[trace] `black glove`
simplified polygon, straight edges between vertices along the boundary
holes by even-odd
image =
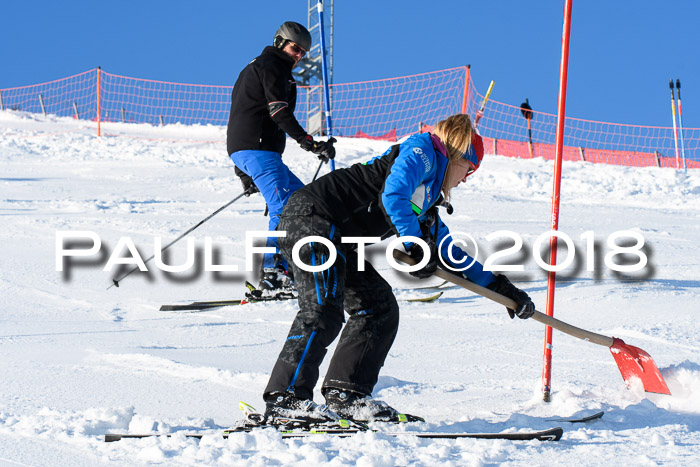
[[[302,149],[317,154],[320,160],[327,162],[335,157],[335,149],[333,145],[336,141],[335,138],[330,137],[328,141],[315,141],[308,133],[306,136],[298,141]]]
[[[512,284],[506,276],[501,274],[496,276],[496,280],[491,284],[486,287],[493,291],[509,298],[516,302],[517,306],[516,310],[507,308],[508,314],[512,320],[516,315],[521,319],[525,319],[529,318],[534,314],[535,306],[526,292],[519,289]]]
[[[242,183],[245,196],[247,197],[255,193],[259,192],[258,188],[255,184],[250,176],[244,173],[240,174],[241,183]]]
[[[437,248],[434,241],[431,237],[424,237],[423,240],[428,244],[430,255],[430,259],[426,265],[421,269],[408,273],[411,275],[420,279],[424,279],[430,277],[434,274],[438,267]],[[424,250],[418,243],[414,243],[408,251],[409,256],[418,263],[424,259]]]
[[[300,147],[306,151],[308,151],[312,152],[313,150],[314,145],[315,141],[313,139],[311,135],[306,134],[304,137],[298,140]]]
[[[336,141],[335,138],[331,137],[326,141],[320,141],[315,143],[315,147],[312,152],[318,155],[319,159],[326,163],[330,160],[335,159],[335,149],[333,145]]]

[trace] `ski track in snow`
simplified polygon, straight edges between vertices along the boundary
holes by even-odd
[[[653,356],[673,395],[646,394],[637,381],[627,390],[609,350],[554,332],[552,402],[541,401],[542,327],[536,321],[509,320],[503,308],[458,288],[449,288],[436,303],[401,303],[401,326],[373,395],[404,411],[424,416],[428,422],[398,429],[436,431],[513,431],[561,426],[566,430],[561,442],[516,442],[500,440],[430,440],[365,433],[342,439],[320,435],[309,439],[283,439],[275,430],[236,434],[225,440],[215,434],[237,421],[240,399],[262,408],[261,392],[294,316],[296,302],[254,304],[190,313],[157,311],[160,305],[198,300],[239,298],[252,272],[166,274],[156,270],[126,277],[120,287],[107,290],[116,271],[101,271],[121,236],[130,236],[145,259],[152,254],[156,235],[167,243],[240,193],[241,186],[225,153],[225,128],[208,126],[103,124],[103,138],[96,138],[94,123],[5,111],[0,113],[0,213],[6,220],[0,235],[2,251],[0,337],[0,465],[436,465],[581,465],[700,465],[700,327],[697,316],[699,298],[700,176],[696,171],[564,163],[559,228],[573,239],[576,249],[574,265],[558,274],[555,316],[578,327],[623,339]],[[497,230],[512,230],[523,237],[524,251],[505,259],[523,261],[524,271],[508,275],[531,295],[541,311],[546,307],[546,276],[533,261],[532,244],[549,227],[552,162],[487,156],[478,173],[452,194],[455,214],[444,219],[452,229],[471,233],[486,256],[498,248],[484,237]],[[191,234],[200,255],[204,237],[212,237],[220,262],[245,268],[244,241],[246,230],[266,230],[263,199],[256,196],[242,199]],[[644,236],[649,264],[643,273],[614,274],[605,267],[606,237],[618,230],[631,230]],[[102,257],[56,272],[56,234],[60,230],[97,232],[102,242]],[[368,160],[384,151],[390,143],[339,137],[337,166]],[[430,291],[409,291],[417,283],[389,269],[382,244],[368,249],[368,255],[402,298],[431,295]],[[290,140],[284,160],[302,180],[309,181],[319,163]],[[107,432],[170,433],[174,436],[103,443]],[[586,270],[586,246],[580,235],[587,231],[596,233],[595,271]],[[583,425],[548,421],[553,418],[585,415],[604,409],[604,418]],[[185,239],[171,249],[169,264],[182,264],[187,252]],[[209,433],[200,440],[184,438],[183,431]]]

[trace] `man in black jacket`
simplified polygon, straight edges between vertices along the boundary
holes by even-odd
[[[285,148],[286,134],[296,140],[302,148],[315,154],[326,161],[335,157],[335,151],[331,142],[315,141],[300,125],[294,115],[296,103],[296,84],[292,76],[292,70],[311,47],[311,37],[306,27],[294,22],[285,22],[276,32],[272,46],[266,46],[262,53],[242,70],[233,88],[227,134],[227,151],[236,166],[236,172],[241,178],[246,193],[251,194],[260,190],[268,206],[270,219],[268,230],[274,231],[279,221],[279,216],[290,195],[304,185],[282,161],[281,156]],[[287,291],[292,286],[287,275],[287,264],[280,254],[264,254],[263,271],[259,288],[273,294],[280,290]],[[279,251],[276,237],[269,237],[266,245]]]

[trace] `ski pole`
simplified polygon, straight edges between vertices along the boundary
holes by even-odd
[[[681,145],[681,152],[684,169],[685,173],[687,173],[687,167],[684,148],[684,142],[682,121],[681,100],[681,88],[680,81],[678,78],[676,81],[676,87],[678,91],[678,113],[679,133]]]
[[[312,180],[312,183],[316,180],[321,169],[325,161],[321,160],[321,161],[316,171]]]
[[[474,122],[474,126],[477,126],[481,118],[482,118],[485,107],[495,83],[496,82],[492,80],[487,91],[479,109],[476,114],[475,120]]]
[[[531,131],[531,120],[533,116],[532,108],[530,107],[528,97],[525,102],[521,104],[520,109],[524,117],[527,121],[528,125],[529,149],[530,158],[534,157],[533,151],[533,147]]]
[[[222,211],[242,197],[251,195],[250,191],[246,190],[202,220],[197,224],[189,229],[174,240],[161,249],[161,253],[167,249],[203,224],[217,214]],[[119,287],[119,282],[127,277],[137,270],[139,270],[139,266],[137,266],[117,279],[113,279],[113,284],[106,289],[109,289],[114,286]],[[155,257],[155,254],[143,262],[146,264]]]
[[[322,159],[315,173],[311,183],[313,183],[317,178],[323,164],[327,162],[332,159]],[[328,143],[332,146],[336,141],[336,139],[332,137],[328,138]],[[334,168],[330,169],[333,170],[333,169]]]
[[[675,102],[674,87],[672,78],[671,80],[670,78],[669,85],[671,92],[672,116],[675,147],[676,163],[676,169],[680,168],[679,167],[679,160],[678,141],[676,121]]]
[[[326,53],[325,31],[324,20],[324,6],[322,0],[318,0],[317,7],[320,42],[321,65],[324,102],[324,110],[326,122],[326,128],[329,139],[333,134],[333,129],[331,115],[331,110],[328,68]],[[331,171],[335,170],[335,162],[331,158],[330,163],[330,167]]]

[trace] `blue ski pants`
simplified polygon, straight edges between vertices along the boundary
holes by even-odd
[[[282,211],[292,193],[304,186],[303,182],[283,163],[281,154],[269,151],[253,150],[243,150],[232,153],[230,157],[236,166],[251,177],[263,196],[267,204],[269,212],[269,220],[268,231],[274,231],[278,225]],[[272,252],[264,255],[263,268],[273,268],[277,265]],[[266,246],[275,248],[279,254],[279,247],[277,237],[269,237],[267,241]],[[282,266],[287,270],[288,266],[284,259]]]

